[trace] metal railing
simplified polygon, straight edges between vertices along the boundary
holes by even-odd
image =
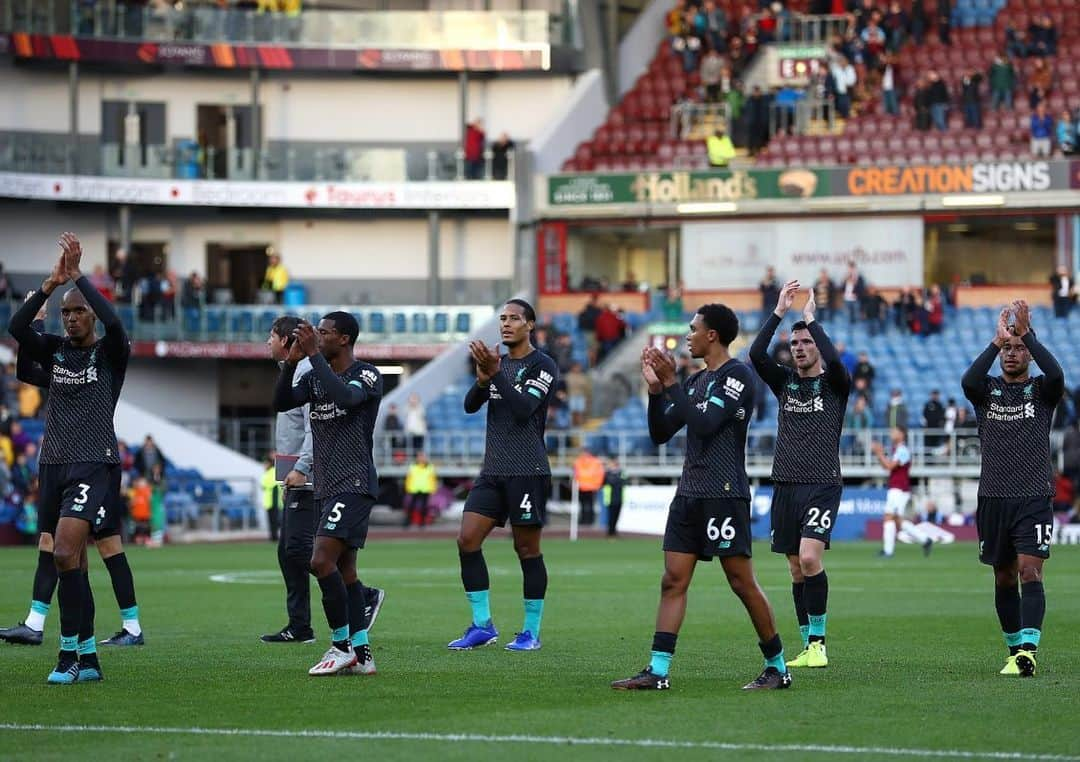
[[[653,445],[646,428],[639,429],[610,432],[575,429],[547,430],[546,441],[553,474],[564,476],[571,474],[573,463],[585,443],[593,453],[618,459],[630,477],[673,478],[680,474],[685,456],[685,432],[681,432],[667,444]],[[374,458],[381,476],[402,476],[419,451],[423,450],[444,476],[475,476],[482,464],[485,444],[484,418],[478,415],[473,419],[480,425],[462,429],[433,429],[420,439],[399,431],[378,431],[374,438]],[[942,429],[914,429],[908,433],[908,445],[912,455],[912,477],[917,479],[938,478],[979,478],[982,449],[975,429],[948,432]],[[273,445],[272,419],[245,418],[208,421],[176,421],[181,425],[250,456],[261,458]],[[871,443],[879,442],[889,451],[889,429],[869,429],[842,435],[839,461],[845,478],[883,480],[888,476],[872,452]],[[775,443],[775,426],[751,429],[747,439],[746,462],[748,477],[761,480],[770,477]],[[1051,432],[1051,446],[1055,467],[1063,468],[1062,431]]]
[[[814,123],[823,123],[830,133],[834,130],[835,124],[836,112],[832,96],[821,98],[806,98],[790,103],[770,103],[769,118],[769,136],[780,133],[806,135]]]
[[[253,149],[202,147],[189,138],[175,138],[171,144],[127,144],[101,141],[99,135],[81,135],[74,146],[68,133],[29,131],[0,131],[0,171],[40,174],[75,174],[95,176],[165,179],[258,180],[300,182],[324,181],[359,182],[458,181],[469,178],[463,151],[450,146],[430,147],[377,146],[344,142],[270,141],[259,151],[257,167]],[[496,165],[493,149],[487,148],[476,180],[506,180],[514,178],[514,153],[508,151],[505,168]]]
[[[1,0],[0,5],[0,31],[73,35],[78,37],[173,42],[278,44],[299,47],[336,48],[376,47],[419,50],[468,49],[518,50],[573,43],[576,3],[559,3],[555,14],[546,9],[552,3],[535,0],[525,3],[533,8],[516,11],[331,11],[306,9],[294,14],[181,3],[151,7],[145,3],[97,2],[89,5],[78,0]]]
[[[851,21],[848,15],[844,14],[812,15],[806,14],[786,14],[777,18],[776,38],[774,42],[793,43],[826,43],[835,35],[844,35]],[[760,13],[751,17],[752,28],[756,28],[758,22],[766,14]]]
[[[712,134],[718,126],[722,126],[730,133],[730,110],[727,102],[717,103],[682,102],[673,106],[670,113],[670,131],[672,136],[681,140],[698,138],[703,139]]]
[[[476,305],[438,307],[403,305],[381,307],[336,305],[216,305],[182,306],[179,293],[173,300],[161,299],[150,305],[136,299],[134,304],[117,304],[116,308],[131,339],[149,341],[214,341],[262,343],[266,340],[274,320],[284,314],[298,315],[315,324],[327,313],[336,310],[350,311],[362,328],[357,341],[377,343],[442,344],[466,340],[472,330],[490,318],[495,310],[490,306]],[[9,298],[0,302],[0,324],[5,325],[21,302]],[[58,312],[51,309],[45,321],[46,332],[63,334]]]

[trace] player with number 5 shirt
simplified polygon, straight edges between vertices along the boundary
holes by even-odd
[[[994,338],[962,377],[963,393],[975,405],[981,448],[981,467],[976,518],[980,561],[993,567],[995,578],[995,604],[1009,655],[1000,675],[1034,676],[1045,610],[1043,566],[1050,553],[1053,525],[1052,500],[1054,494],[1049,437],[1053,413],[1065,390],[1064,372],[1054,357],[1037,339],[1030,323],[1030,308],[1020,299],[1001,311]],[[1028,371],[1033,358],[1044,375],[1031,377]],[[995,358],[1000,360],[1001,376],[988,375]]]
[[[532,651],[541,648],[540,628],[547,585],[547,573],[540,546],[550,488],[550,469],[544,439],[547,411],[558,381],[558,369],[553,359],[532,346],[530,337],[537,317],[531,305],[522,299],[510,299],[499,314],[501,344],[506,347],[506,354],[477,340],[470,343],[469,351],[476,368],[476,381],[466,394],[463,408],[471,415],[487,405],[485,455],[482,470],[467,498],[457,541],[463,586],[471,608],[472,619],[462,636],[447,644],[451,650],[468,650],[497,643],[498,635],[490,612],[488,571],[482,548],[484,540],[496,526],[504,526],[509,520],[523,576],[524,620],[522,630],[506,648],[511,651]]]

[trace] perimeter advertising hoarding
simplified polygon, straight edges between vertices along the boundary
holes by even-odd
[[[855,167],[679,171],[651,171],[608,173],[578,173],[549,176],[547,198],[549,210],[640,204],[643,208],[690,203],[751,202],[756,200],[978,193],[1019,193],[1066,190],[1080,182],[1080,176],[1072,161],[1003,161],[956,164]]]
[[[820,269],[825,268],[835,282],[844,276],[848,262],[855,262],[867,283],[883,287],[903,286],[923,282],[923,219],[917,216],[904,217],[845,218],[841,225],[837,219],[821,218],[790,220],[711,222],[683,223],[682,228],[682,281],[697,290],[754,289],[759,284],[768,266],[774,266],[781,281],[797,279],[805,283],[812,283]]]

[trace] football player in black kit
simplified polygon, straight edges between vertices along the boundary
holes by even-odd
[[[1037,340],[1031,327],[1029,306],[1019,299],[1000,313],[994,338],[962,377],[963,392],[975,407],[982,452],[976,519],[980,561],[993,567],[995,578],[995,604],[1009,655],[1000,675],[1034,676],[1045,610],[1043,566],[1050,553],[1053,528],[1052,498],[1054,493],[1049,437],[1053,413],[1066,388],[1063,370],[1051,353]],[[1028,371],[1033,358],[1044,375],[1032,377]],[[1000,360],[1001,376],[988,375],[995,358]],[[1010,312],[1015,322],[1009,324]]]
[[[825,631],[828,579],[822,563],[838,513],[842,487],[839,459],[839,443],[852,381],[827,335],[815,318],[815,289],[809,288],[802,319],[792,326],[790,345],[795,369],[778,364],[768,355],[769,343],[800,289],[798,281],[790,281],[782,288],[775,310],[765,321],[748,354],[759,376],[765,381],[779,401],[778,428],[771,476],[775,485],[771,509],[772,551],[786,555],[792,579],[793,597],[804,648],[787,666],[826,668]]]
[[[82,249],[75,234],[64,233],[60,238],[61,257],[38,291],[11,317],[9,332],[19,343],[19,349],[51,376],[45,418],[45,429],[39,461],[39,501],[40,529],[54,536],[53,554],[58,572],[61,643],[57,666],[47,678],[53,685],[102,680],[93,629],[94,606],[87,575],[86,545],[94,526],[113,525],[116,502],[108,499],[120,465],[113,419],[130,355],[130,344],[117,313],[80,270]],[[76,285],[63,295],[61,314],[67,337],[38,333],[30,325],[54,289],[70,282]],[[99,340],[95,333],[95,319],[101,319],[106,334]]]
[[[376,670],[366,630],[364,589],[356,573],[357,550],[365,546],[370,513],[378,493],[377,475],[372,456],[373,432],[382,393],[382,377],[375,366],[354,359],[354,347],[359,331],[357,320],[346,312],[334,311],[321,318],[317,335],[311,324],[300,322],[275,388],[274,407],[278,413],[308,404],[313,444],[314,496],[320,515],[310,567],[318,582],[333,643],[319,662],[308,671],[311,676],[324,676],[342,673],[374,674]],[[296,367],[303,355],[310,359],[312,369],[293,386]]]
[[[706,367],[679,384],[673,357],[649,346],[642,353],[642,373],[649,390],[648,420],[651,439],[659,445],[668,441],[683,427],[687,428],[686,454],[682,474],[669,512],[663,543],[665,568],[649,666],[636,675],[610,684],[616,690],[661,690],[670,689],[669,669],[686,609],[687,592],[698,561],[719,558],[730,585],[751,617],[765,661],[765,670],[743,689],[787,689],[791,683],[771,606],[756,579],[751,560],[750,492],[745,466],[746,431],[753,412],[754,388],[753,370],[730,355],[728,348],[739,332],[738,317],[726,305],[710,304],[698,308],[686,339],[690,356],[704,361]]]

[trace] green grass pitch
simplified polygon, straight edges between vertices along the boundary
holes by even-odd
[[[841,544],[826,556],[830,581],[828,670],[796,671],[793,690],[747,694],[738,689],[761,669],[761,658],[746,614],[727,588],[719,565],[699,565],[672,670],[672,691],[657,693],[614,693],[608,682],[634,673],[647,662],[662,562],[658,539],[547,541],[544,550],[550,577],[540,652],[515,654],[501,648],[522,625],[520,571],[508,538],[494,536],[486,547],[500,647],[456,654],[444,647],[468,622],[453,540],[382,541],[376,536],[360,555],[362,580],[388,589],[388,601],[371,636],[379,675],[315,679],[305,673],[326,647],[326,629],[315,585],[313,620],[322,641],[314,645],[262,645],[256,637],[283,624],[283,593],[271,544],[130,549],[147,643],[145,647],[102,651],[104,683],[64,687],[44,684],[56,653],[58,610],[50,611],[44,648],[0,645],[0,759],[312,759],[343,755],[366,760],[669,758],[800,759],[995,758],[1080,760],[1080,547],[1057,547],[1047,566],[1048,613],[1038,676],[1030,681],[998,676],[1005,654],[994,611],[991,570],[977,563],[973,544],[937,548],[928,560],[912,546],[900,546],[895,560],[878,560],[873,544]],[[25,616],[36,550],[0,549],[0,617],[6,626]],[[785,561],[757,544],[756,571],[772,602],[789,656],[800,650]],[[107,574],[91,549],[99,638],[108,637],[120,624]]]

